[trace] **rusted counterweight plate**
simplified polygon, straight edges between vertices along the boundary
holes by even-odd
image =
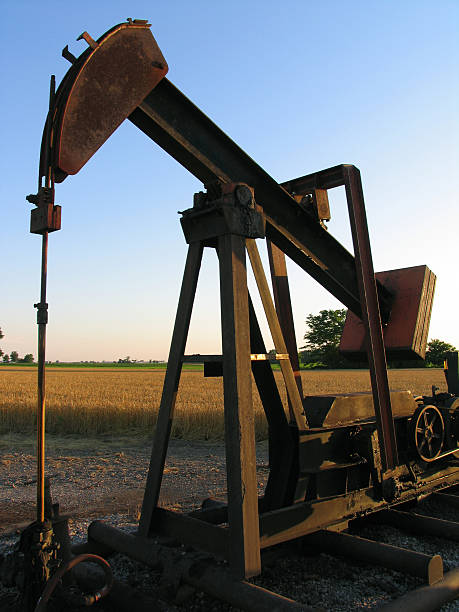
[[[74,64],[67,74],[74,82],[67,83],[65,78],[56,98],[57,106],[53,128],[54,146],[54,162],[56,182],[61,182],[69,174],[76,174],[82,167],[166,74],[168,70],[166,62],[147,24],[126,23],[113,27],[97,41],[97,47],[88,53],[77,73]]]
[[[365,392],[326,395],[304,396],[303,404],[310,426],[314,428],[330,428],[375,421],[375,412],[372,394]],[[391,391],[390,395],[393,418],[411,417],[417,408],[415,400],[410,391]]]
[[[387,326],[383,330],[384,344],[388,358],[411,359],[425,358],[426,348],[436,277],[426,265],[381,272],[374,275],[395,297]],[[363,322],[348,310],[339,348],[342,354],[351,359],[365,360],[365,332]]]

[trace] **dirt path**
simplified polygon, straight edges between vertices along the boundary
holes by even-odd
[[[127,513],[137,517],[141,507],[150,454],[150,444],[147,440],[121,439],[101,442],[87,440],[83,442],[70,439],[51,439],[46,458],[46,474],[50,475],[53,500],[60,502],[60,512],[76,518],[85,518],[114,513]],[[161,504],[173,509],[188,510],[199,506],[209,496],[225,499],[226,491],[225,456],[223,443],[174,440],[170,443],[161,492]],[[12,444],[3,439],[0,448],[0,535],[34,519],[36,494],[36,463],[30,441],[16,437]],[[263,489],[268,470],[266,443],[257,446],[260,489]]]

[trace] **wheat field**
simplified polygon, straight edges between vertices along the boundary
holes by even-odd
[[[103,434],[143,433],[147,435],[152,433],[156,422],[165,372],[161,370],[51,369],[46,372],[46,429],[49,433],[62,435],[73,434],[88,436]],[[202,372],[191,372],[183,371],[176,403],[172,432],[172,437],[192,440],[201,439],[213,440],[222,439],[224,433],[223,410],[223,383],[221,378],[204,378]],[[35,428],[37,370],[0,368],[0,433],[32,433]],[[304,393],[309,395],[371,390],[369,372],[360,370],[302,371]],[[430,394],[433,383],[444,392],[446,387],[442,370],[432,369],[417,369],[413,370],[389,370],[389,381],[391,389],[409,389],[415,394]],[[267,435],[267,426],[255,384],[253,384],[254,410],[257,440],[265,439]],[[285,405],[286,396],[280,372],[274,372]]]

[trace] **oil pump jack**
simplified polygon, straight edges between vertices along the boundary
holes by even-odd
[[[36,205],[31,217],[31,232],[43,235],[42,296],[37,306],[40,337],[37,521],[44,521],[44,353],[47,316],[46,291],[46,256],[48,233],[60,229],[60,208],[54,204],[54,186],[78,172],[126,118],[203,183],[205,190],[195,195],[192,207],[182,212],[181,223],[188,249],[138,530],[133,536],[97,521],[90,525],[87,545],[122,551],[137,559],[161,559],[170,554],[157,543],[159,537],[171,537],[190,547],[228,562],[227,569],[218,573],[218,587],[211,587],[213,568],[201,569],[199,580],[189,568],[182,571],[185,580],[199,585],[232,602],[244,580],[261,572],[261,554],[266,548],[311,534],[328,533],[333,539],[355,518],[400,507],[459,483],[459,401],[457,354],[450,354],[447,372],[448,391],[415,398],[409,390],[389,391],[385,356],[424,359],[436,276],[424,265],[374,274],[360,172],[354,165],[342,164],[278,184],[165,77],[168,67],[146,21],[129,19],[95,40],[86,32],[81,35],[89,47],[76,59],[66,47],[62,54],[72,65],[55,93],[53,87],[41,148],[38,194],[27,198]],[[183,515],[158,506],[158,501],[182,365],[193,358],[184,354],[202,256],[206,247],[216,251],[219,263],[222,337],[222,355],[204,355],[204,376],[223,376],[227,483],[227,503]],[[285,255],[349,308],[340,347],[344,355],[368,359],[372,393],[309,396],[301,381],[291,307]],[[252,376],[261,399],[269,428],[269,476],[264,495],[258,498],[252,401]],[[247,286],[246,253],[250,260],[288,395],[288,411],[283,404]],[[330,217],[328,189],[345,187],[354,251],[352,256],[323,226]],[[256,243],[267,243],[273,294],[272,296]],[[223,574],[231,577],[230,587]]]

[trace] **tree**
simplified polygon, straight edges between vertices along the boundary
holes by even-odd
[[[23,363],[33,363],[34,359],[33,354],[26,354],[22,360]],[[58,361],[55,362],[58,363]]]
[[[321,310],[318,315],[310,314],[306,317],[307,330],[304,336],[306,343],[301,354],[302,360],[307,362],[316,361],[322,362],[329,366],[336,367],[344,364],[344,360],[338,352],[338,348],[346,316],[346,309],[338,309],[336,310]]]
[[[9,362],[9,358],[8,354],[5,354],[3,357],[3,362],[7,363]]]
[[[2,334],[2,330],[0,327],[0,338],[1,340],[4,336],[3,332]],[[4,353],[0,347],[0,358]]]
[[[10,355],[10,361],[13,362],[17,362],[19,360],[19,356],[17,351],[12,351]]]
[[[458,350],[454,346],[448,343],[438,339],[433,339],[428,343],[427,348],[425,360],[429,363],[441,367],[446,357],[446,352]]]

